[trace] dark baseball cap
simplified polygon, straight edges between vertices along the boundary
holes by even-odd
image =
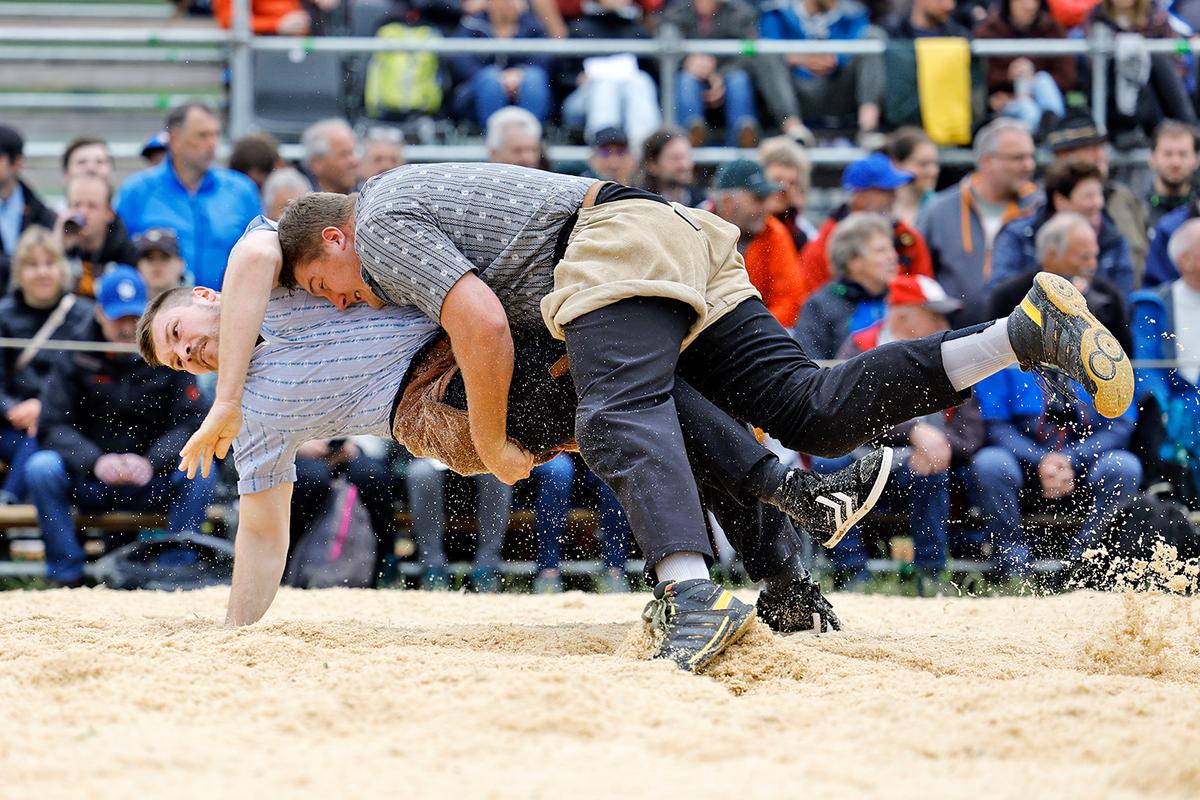
[[[848,191],[860,191],[870,189],[894,190],[913,181],[914,177],[911,173],[896,168],[888,157],[882,153],[873,153],[845,167],[842,178],[843,188]]]
[[[594,134],[591,144],[593,148],[597,148],[609,146],[621,146],[628,147],[628,137],[624,130],[620,127],[610,126],[601,129]]]
[[[1046,144],[1054,153],[1106,142],[1106,137],[1097,126],[1088,109],[1074,108],[1058,121],[1044,139]]]
[[[783,190],[780,185],[767,180],[762,168],[757,162],[747,159],[736,159],[722,163],[714,178],[714,188],[719,190],[744,189],[751,191],[755,196],[761,199]]]
[[[119,264],[101,278],[96,295],[96,301],[107,318],[111,320],[131,316],[141,316],[147,304],[147,289],[143,280],[137,270],[129,265]]]
[[[167,150],[168,144],[168,134],[166,130],[160,130],[147,139],[143,147],[140,154],[142,158],[147,158],[153,153]]]
[[[152,228],[135,237],[134,242],[138,258],[144,257],[147,253],[157,251],[172,257],[180,257],[180,251],[178,240],[174,231],[167,228]]]
[[[13,127],[6,125],[0,124],[0,156],[4,156],[10,159],[15,159],[23,155],[24,140],[20,133]]]

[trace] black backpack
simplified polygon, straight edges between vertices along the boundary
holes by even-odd
[[[1187,507],[1168,496],[1138,493],[1120,505],[1107,526],[1101,531],[1094,549],[1102,553],[1080,565],[1080,582],[1089,588],[1105,589],[1111,588],[1115,576],[1137,561],[1151,561],[1158,542],[1175,547],[1180,565],[1200,558],[1200,534],[1190,520]]]
[[[137,540],[115,550],[97,561],[94,568],[96,578],[106,586],[119,589],[189,590],[231,583],[234,547],[229,541],[208,535],[183,533],[158,538]]]

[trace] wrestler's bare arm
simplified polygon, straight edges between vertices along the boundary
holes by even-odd
[[[270,292],[278,283],[282,258],[277,232],[259,229],[247,235],[232,250],[223,282],[219,345],[219,369],[215,400],[205,420],[181,451],[180,469],[193,477],[198,468],[205,476],[210,472],[212,459],[225,457],[241,425],[241,402],[247,370],[263,321]]]
[[[258,621],[269,608],[276,594],[286,563],[289,541],[290,507],[293,483],[287,482],[262,492],[242,495],[239,506],[239,520],[235,543],[235,558],[232,582],[227,609],[226,626],[247,625]]]

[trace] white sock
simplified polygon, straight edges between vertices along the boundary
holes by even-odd
[[[946,374],[955,389],[961,391],[1017,362],[1007,331],[1007,317],[975,333],[956,338],[944,340],[941,345],[941,353]]]
[[[654,569],[658,581],[680,581],[698,578],[709,579],[709,570],[703,556],[695,552],[679,552],[667,556],[655,564]]]

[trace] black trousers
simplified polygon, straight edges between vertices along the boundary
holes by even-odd
[[[653,298],[623,300],[579,318],[566,327],[566,343],[578,400],[575,430],[581,453],[591,469],[610,486],[626,510],[634,533],[650,565],[673,552],[693,551],[712,557],[701,508],[700,486],[720,485],[720,477],[694,477],[675,393],[677,372],[695,391],[732,416],[763,428],[789,448],[829,457],[844,454],[903,421],[956,405],[968,396],[953,389],[941,365],[941,336],[882,346],[836,367],[819,369],[758,300],[747,300],[703,332],[681,356],[680,349],[692,321],[692,311],[678,302]],[[747,544],[765,557],[788,548],[787,533],[776,531]],[[714,443],[693,440],[693,450],[717,447]],[[737,511],[720,502],[727,514]]]

